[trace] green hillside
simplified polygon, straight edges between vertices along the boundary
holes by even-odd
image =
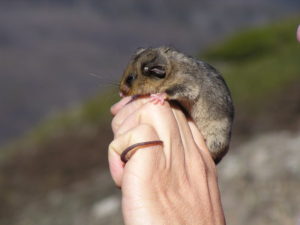
[[[296,30],[300,20],[299,18],[293,19],[266,26],[244,31],[230,38],[219,45],[213,47],[206,52],[202,58],[216,65],[223,74],[232,92],[235,103],[239,106],[247,108],[244,110],[253,110],[257,111],[262,104],[275,94],[283,90],[289,85],[294,82],[300,82],[300,45],[296,40]]]
[[[29,149],[39,147],[37,148],[42,148],[57,138],[62,138],[74,135],[84,138],[87,133],[92,133],[99,128],[103,127],[107,128],[107,124],[111,118],[110,113],[110,106],[119,99],[117,88],[111,88],[100,93],[79,106],[63,111],[56,115],[47,119],[38,125],[21,138],[10,144],[0,149],[0,162],[10,156],[12,156],[21,149]]]

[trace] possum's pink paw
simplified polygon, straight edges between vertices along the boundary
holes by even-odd
[[[122,98],[126,96],[121,92],[119,92],[119,96]]]
[[[162,105],[164,104],[164,102],[167,98],[167,97],[166,93],[158,93],[154,94],[151,94],[150,97],[150,101],[154,103],[154,104],[158,104],[158,103]]]

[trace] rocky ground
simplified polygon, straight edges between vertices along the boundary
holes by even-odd
[[[235,225],[241,224],[245,225],[250,224],[262,225],[271,224],[298,224],[300,217],[300,197],[299,193],[300,187],[300,132],[279,131],[262,134],[234,147],[218,167],[220,186],[222,194],[222,199],[228,224]],[[59,188],[19,207],[13,224],[18,225],[36,224],[43,225],[66,225],[70,224],[107,225],[122,224],[120,205],[120,192],[114,185],[106,169],[101,173],[96,173],[88,179],[73,184],[67,188]]]
[[[258,225],[263,224],[298,224],[300,217],[300,198],[299,194],[300,186],[300,132],[295,132],[282,131],[278,132],[267,133],[253,138],[234,150],[233,154],[228,155],[219,168],[219,176],[223,202],[228,223],[232,225],[243,224],[254,224]]]

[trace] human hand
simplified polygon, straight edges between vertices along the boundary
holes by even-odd
[[[206,146],[203,138],[193,122],[187,120],[184,114],[179,109],[173,108],[166,102],[162,105],[156,105],[149,103],[149,99],[138,99],[128,104],[129,98],[124,98],[110,109],[115,116],[112,123],[112,127],[114,134],[114,139],[109,147],[109,164],[112,177],[116,185],[122,189],[122,206],[124,221],[126,225],[161,224],[206,224],[225,224],[225,221],[221,204],[215,165]],[[127,147],[137,143],[155,140],[163,140],[163,146],[159,145],[140,149],[136,152],[125,165],[120,159],[120,155]]]

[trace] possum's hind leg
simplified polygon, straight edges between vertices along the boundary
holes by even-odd
[[[228,151],[231,133],[231,129],[230,125],[231,124],[226,121],[216,121],[212,122],[207,126],[205,130],[207,132],[203,132],[203,135],[206,140],[206,143],[209,150],[216,164],[221,161],[221,160]]]
[[[221,140],[215,136],[209,136],[208,138],[207,136],[206,143],[213,159],[216,164],[218,164],[221,160],[226,154],[227,153],[229,148],[229,144],[228,141],[224,140],[225,139]]]

